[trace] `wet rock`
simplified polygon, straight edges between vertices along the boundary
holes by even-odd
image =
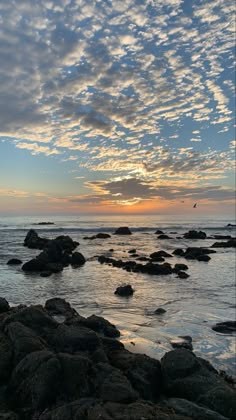
[[[123,285],[125,286],[121,286],[117,287],[116,291],[114,293],[120,296],[129,296],[133,295],[134,291],[131,285]]]
[[[208,254],[208,250],[205,249],[200,247],[188,247],[185,252],[184,257],[187,259],[197,259],[203,255],[207,255]]]
[[[62,263],[60,263],[50,262],[46,264],[43,271],[54,273],[58,273],[62,271],[64,267]]]
[[[236,391],[229,386],[220,376],[210,363],[206,362],[205,360],[195,356],[191,351],[182,348],[166,353],[165,355],[161,360],[163,379],[164,391],[167,396],[174,397],[183,398],[203,405],[229,418],[233,418],[236,408]]]
[[[232,247],[236,247],[236,238],[232,238],[226,242],[215,242],[211,247],[215,248],[219,248],[221,247],[225,248]]]
[[[207,262],[212,259],[207,255],[203,254],[203,255],[196,256],[198,257],[196,258],[198,261],[202,261]]]
[[[119,227],[114,233],[114,234],[119,235],[131,235],[132,233],[128,227]]]
[[[165,239],[171,239],[168,235],[164,234],[162,234],[158,236],[158,239],[162,239],[160,240]]]
[[[141,261],[149,261],[149,258],[144,256],[140,256],[136,258],[138,259],[136,260]]]
[[[14,258],[10,259],[7,263],[7,265],[21,265],[22,263],[22,261],[21,260],[16,258]]]
[[[19,420],[19,418],[17,414],[11,411],[0,411],[0,420]]]
[[[184,238],[187,239],[206,239],[206,233],[202,231],[190,230],[190,231],[184,234]]]
[[[132,249],[127,252],[131,254],[136,254],[136,249]]]
[[[155,234],[161,235],[165,233],[163,231],[158,229],[159,230],[156,230]]]
[[[217,332],[219,332],[223,334],[231,334],[236,332],[236,321],[224,321],[226,322],[222,322],[218,323],[212,327],[213,330]]]
[[[87,351],[93,352],[101,344],[97,335],[95,332],[83,326],[68,325],[60,324],[56,331],[54,335],[51,340],[50,344],[59,352],[61,352],[73,354],[79,351]]]
[[[160,307],[161,308],[158,308],[153,312],[158,315],[162,315],[162,314],[166,313],[166,310]]]
[[[173,256],[165,251],[161,250],[156,252],[155,252],[151,254],[150,253],[150,257],[151,259],[160,258],[168,258],[173,257]]]
[[[178,339],[172,340],[171,340],[170,344],[171,342],[172,347],[176,349],[180,348],[184,348],[193,351],[192,340],[191,336],[179,336]]]
[[[107,337],[119,337],[120,333],[118,329],[112,324],[107,320],[102,317],[96,315],[92,315],[87,318],[78,315],[65,321],[67,325],[82,326],[83,326],[92,330]]]
[[[183,271],[178,271],[177,275],[178,275],[179,278],[184,279],[188,278],[189,276],[190,275]]]
[[[223,240],[227,240],[232,239],[231,235],[214,235],[214,237],[213,235],[214,239],[221,240],[222,239]]]
[[[182,256],[184,256],[185,252],[183,249],[177,249],[173,251],[173,255]]]
[[[45,308],[48,313],[53,316],[54,315],[64,315],[65,317],[70,316],[76,316],[77,314],[76,310],[75,309],[71,307],[70,303],[65,300],[66,299],[60,298],[52,298],[48,300],[47,300],[45,304]]]
[[[188,266],[185,264],[184,264],[179,263],[175,264],[174,268],[177,272],[181,271],[188,270]]]
[[[185,399],[179,398],[170,398],[164,402],[167,407],[174,410],[175,413],[179,415],[184,415],[188,416],[192,419],[197,420],[227,420],[227,418],[221,415],[215,411],[209,410],[209,409],[205,407],[192,402]]]
[[[0,313],[6,312],[10,310],[10,308],[9,304],[5,298],[1,297],[0,298]]]
[[[48,245],[49,241],[49,239],[39,237],[39,236],[35,230],[31,229],[30,229],[26,236],[24,240],[24,246],[25,246],[32,249],[43,249]]]
[[[45,271],[45,263],[36,258],[34,258],[29,261],[23,264],[22,269],[23,271],[28,272],[38,272]]]
[[[99,233],[95,235],[89,237],[87,236],[82,239],[88,240],[88,239],[92,240],[97,239],[103,239],[110,238],[111,236],[110,234],[104,233],[100,232],[102,233]]]
[[[56,223],[52,222],[37,222],[39,223],[34,223],[34,225],[53,225]]]
[[[76,248],[79,244],[79,242],[75,241],[73,241],[71,237],[67,235],[61,235],[57,237],[56,238],[56,239],[51,242],[53,242],[55,241],[63,250],[68,252],[70,253],[76,249]]]
[[[81,253],[77,252],[74,252],[71,257],[71,265],[75,266],[79,266],[84,265],[86,261],[84,257]]]
[[[91,361],[86,355],[76,354],[73,355],[65,353],[58,353],[58,357],[62,370],[62,375],[63,393],[67,397],[63,399],[76,399],[80,398],[87,397],[92,394],[92,386],[90,377],[92,365]]]
[[[40,274],[41,277],[50,277],[52,274],[52,272],[50,271],[42,271]]]

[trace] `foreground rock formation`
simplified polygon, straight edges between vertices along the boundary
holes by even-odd
[[[54,298],[46,302],[45,307],[38,305],[27,307],[22,305],[11,309],[4,299],[0,317],[0,419],[17,420],[142,420],[177,420],[200,419],[218,420],[233,419],[236,408],[236,391],[207,361],[195,356],[190,350],[181,348],[169,352],[159,361],[142,354],[134,354],[125,349],[122,343],[113,338],[120,335],[116,327],[106,320],[94,315],[88,318],[81,317],[64,299]],[[55,320],[54,315],[59,315],[63,318],[61,324]]]

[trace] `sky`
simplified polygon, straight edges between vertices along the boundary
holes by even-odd
[[[38,0],[0,0],[0,214],[59,214],[64,213],[81,214],[97,213],[164,214],[234,214],[235,180],[234,58],[235,6],[232,0]]]

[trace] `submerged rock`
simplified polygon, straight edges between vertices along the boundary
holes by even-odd
[[[226,322],[222,322],[218,323],[212,327],[213,330],[217,332],[219,332],[223,334],[229,334],[236,333],[236,321],[224,321]]]
[[[150,257],[151,259],[162,258],[168,258],[173,257],[173,256],[165,251],[161,250],[159,251],[157,251],[151,254],[150,253]]]
[[[114,234],[119,235],[131,235],[132,233],[128,227],[119,227],[114,233]]]
[[[153,312],[158,315],[162,315],[162,314],[166,313],[166,310],[160,307],[161,308],[158,308]]]
[[[16,258],[14,258],[10,259],[7,263],[7,265],[21,265],[22,263],[22,261],[21,260]]]
[[[129,296],[133,295],[134,291],[131,285],[123,285],[125,286],[121,286],[117,287],[116,291],[114,293],[120,296]]]
[[[193,350],[192,341],[192,337],[190,336],[179,336],[178,339],[172,340],[170,342],[173,348],[184,348],[192,351]]]
[[[160,234],[158,237],[158,239],[162,239],[160,240],[165,239],[171,239],[168,235],[164,234]]]
[[[230,239],[226,242],[216,242],[210,247],[214,248],[218,248],[222,247],[225,248],[232,247],[236,247],[236,238],[232,238]]]

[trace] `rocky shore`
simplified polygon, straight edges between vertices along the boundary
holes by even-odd
[[[10,307],[6,299],[0,298],[0,420],[7,420],[155,420],[186,420],[191,419],[214,420],[233,419],[236,412],[236,392],[233,384],[214,369],[210,363],[194,354],[190,349],[178,348],[165,354],[163,358],[159,361],[142,354],[135,354],[128,351],[118,339],[120,334],[116,327],[103,318],[93,315],[87,318],[81,316],[64,299],[56,298],[48,300],[44,305]]]

